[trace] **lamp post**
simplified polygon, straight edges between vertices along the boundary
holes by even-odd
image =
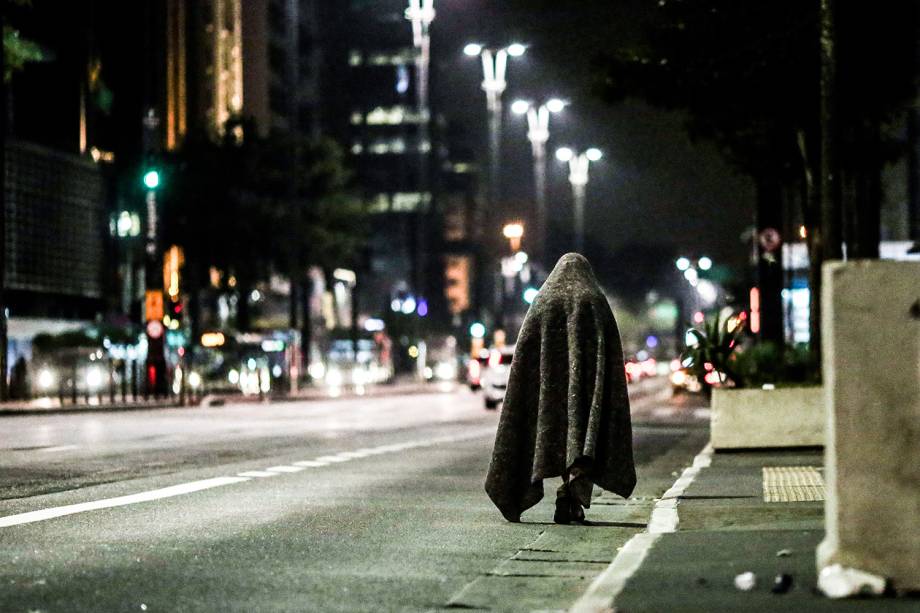
[[[526,100],[515,101],[512,105],[512,112],[519,115],[526,115],[528,128],[527,137],[532,146],[534,170],[536,214],[534,232],[534,238],[530,249],[534,254],[538,263],[544,264],[547,223],[546,196],[546,144],[549,138],[549,121],[551,113],[557,113],[562,111],[566,103],[559,99],[553,98],[538,106]]]
[[[580,153],[568,147],[563,147],[556,150],[556,156],[558,160],[569,164],[569,181],[572,187],[574,206],[575,252],[582,253],[584,246],[584,215],[586,196],[586,189],[589,177],[589,169],[590,163],[599,161],[603,156],[602,152],[596,148],[590,148]]]
[[[425,280],[426,240],[428,233],[428,208],[425,204],[427,196],[430,192],[429,181],[429,156],[432,149],[430,141],[429,77],[430,55],[430,26],[435,18],[434,0],[409,0],[409,5],[405,12],[405,17],[412,23],[413,45],[417,49],[416,62],[417,73],[416,84],[417,112],[419,119],[417,143],[418,163],[418,188],[420,199],[415,227],[415,246],[412,265],[414,272],[413,278],[417,294],[423,294],[427,285]],[[357,287],[353,295],[357,297]]]
[[[416,59],[417,75],[416,85],[417,89],[417,105],[420,119],[418,148],[421,162],[420,173],[421,180],[424,188],[426,180],[429,131],[428,126],[429,96],[430,37],[429,28],[436,15],[433,5],[434,0],[409,0],[409,6],[405,12],[405,17],[412,22],[413,43],[418,52]]]
[[[483,73],[482,89],[486,94],[489,115],[490,169],[489,194],[489,207],[494,211],[499,199],[500,159],[502,116],[502,95],[507,86],[506,77],[508,58],[522,56],[526,50],[524,45],[517,43],[512,44],[507,47],[495,50],[489,49],[475,43],[470,43],[464,47],[464,53],[468,56],[481,58]]]

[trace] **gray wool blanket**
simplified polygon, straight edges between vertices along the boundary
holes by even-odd
[[[587,260],[579,254],[571,253],[561,258],[544,284],[525,317],[516,346],[485,488],[492,501],[508,521],[518,522],[522,513],[543,498],[543,479],[565,475],[576,465],[585,469],[587,480],[580,480],[590,487],[592,483],[624,497],[630,496],[636,482],[632,448],[631,424],[622,346],[614,316]],[[577,495],[584,506],[590,506],[590,492]]]

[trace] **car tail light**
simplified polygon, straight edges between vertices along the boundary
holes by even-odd
[[[488,363],[489,367],[495,367],[499,365],[501,361],[501,353],[498,351],[493,351],[490,355]]]
[[[480,375],[481,369],[481,365],[479,361],[474,359],[469,362],[468,373],[471,379],[478,380]]]

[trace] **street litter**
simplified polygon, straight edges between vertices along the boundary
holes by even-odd
[[[880,595],[884,593],[886,583],[885,578],[855,569],[843,567],[840,563],[825,567],[821,570],[818,580],[818,587],[828,598],[843,598],[860,595]]]
[[[777,550],[776,557],[787,557],[791,555],[793,550],[789,549],[782,549],[778,551]]]
[[[775,594],[783,594],[788,592],[791,588],[793,584],[793,577],[788,574],[780,574],[775,577],[774,583],[771,592]]]
[[[748,571],[737,575],[734,580],[734,584],[737,589],[743,591],[751,591],[756,585],[756,575],[752,572]]]

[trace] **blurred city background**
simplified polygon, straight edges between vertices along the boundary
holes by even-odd
[[[617,315],[631,376],[674,371],[689,329],[720,313],[736,314],[754,340],[807,348],[814,331],[809,229],[815,225],[815,108],[799,123],[818,82],[798,69],[801,28],[817,18],[813,6],[743,14],[714,2],[732,33],[715,38],[682,3],[584,2],[576,12],[562,3],[404,0],[168,0],[145,2],[31,0],[4,2],[2,326],[4,397],[52,404],[231,394],[293,394],[316,385],[335,391],[403,379],[465,381],[476,387],[490,356],[497,365],[555,259],[575,249],[590,259]],[[875,95],[871,104],[840,86],[864,121],[842,139],[861,156],[847,156],[845,244],[852,254],[911,259],[918,226],[917,123],[914,101],[915,21],[904,20],[907,34],[877,45],[882,22],[863,21],[865,41],[845,26],[866,16],[842,16],[851,49],[873,40],[872,50],[841,58]],[[702,57],[735,79],[692,81]],[[903,59],[886,83],[866,78],[892,53]],[[662,92],[671,69],[686,78]],[[653,35],[676,29],[688,34],[663,41]]]

